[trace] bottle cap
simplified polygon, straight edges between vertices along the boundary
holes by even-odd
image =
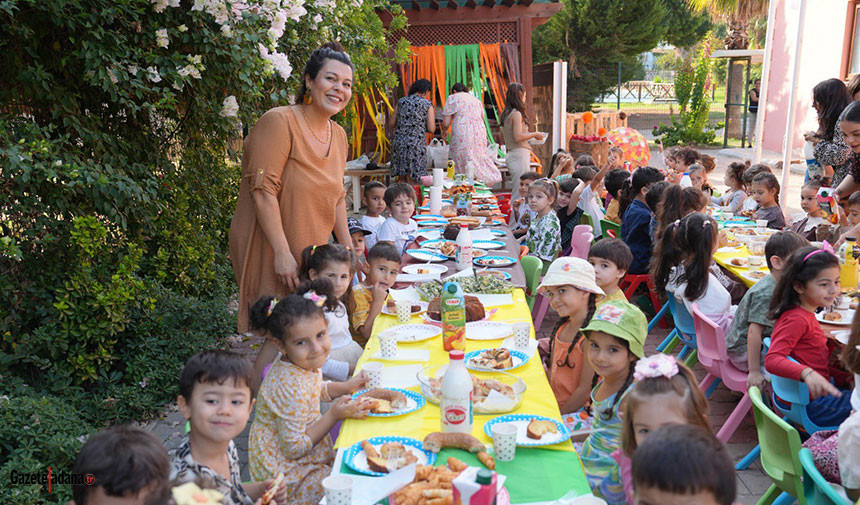
[[[453,294],[457,292],[457,285],[453,283],[451,283],[447,285],[446,289],[449,293]]]
[[[460,224],[460,227],[461,229],[468,228],[468,225],[466,224]]]
[[[453,350],[449,351],[449,359],[452,360],[463,360],[465,355],[464,351],[454,349],[456,350]]]
[[[684,172],[683,174],[684,176],[688,176],[689,174],[689,172]]]
[[[492,480],[493,472],[487,469],[480,469],[477,473],[476,479],[476,483],[483,485],[491,484]]]

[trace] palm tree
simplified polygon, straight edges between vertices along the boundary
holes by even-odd
[[[688,0],[691,7],[699,12],[708,11],[712,16],[725,19],[727,26],[727,34],[724,40],[726,49],[747,49],[749,42],[748,34],[750,23],[754,18],[766,16],[768,11],[769,0]]]

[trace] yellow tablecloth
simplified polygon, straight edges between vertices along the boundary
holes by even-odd
[[[757,281],[750,279],[741,274],[747,273],[754,270],[758,270],[767,273],[769,272],[767,265],[764,262],[761,267],[741,267],[730,264],[730,259],[741,257],[746,258],[752,255],[746,246],[741,246],[733,252],[715,252],[714,259],[716,263],[733,274],[745,284],[748,288],[753,286]]]
[[[440,408],[428,401],[425,407],[418,411],[407,415],[387,418],[371,417],[362,420],[348,419],[343,422],[336,444],[336,448],[345,448],[370,437],[386,435],[404,436],[422,440],[427,434],[440,430]],[[561,415],[537,352],[526,364],[512,371],[526,383],[527,389],[520,408],[510,413],[543,415],[561,421]],[[500,306],[490,320],[507,322],[526,321],[531,323],[531,315],[526,302],[523,290],[517,289],[514,293],[514,305]],[[379,348],[378,332],[396,324],[396,317],[382,314],[376,319],[372,335],[356,368],[360,369]],[[428,365],[440,366],[448,362],[448,354],[443,350],[441,336],[427,341],[398,345],[405,347],[431,350]],[[492,440],[483,431],[484,424],[497,415],[476,415],[474,417],[472,434],[491,447]],[[500,345],[502,340],[486,341],[467,340],[466,352]],[[565,451],[575,451],[569,440],[545,448]],[[388,366],[399,366],[410,362],[382,361]],[[424,321],[418,317],[413,317],[413,324]],[[420,385],[410,389],[420,392]],[[530,333],[534,339],[534,328]]]

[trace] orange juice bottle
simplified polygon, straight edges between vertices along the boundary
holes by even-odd
[[[465,298],[463,290],[459,283],[449,281],[444,284],[440,301],[442,325],[443,346],[445,351],[458,350],[465,350],[465,327],[466,323]]]

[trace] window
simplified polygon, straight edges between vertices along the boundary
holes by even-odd
[[[860,4],[854,3],[851,6],[852,11],[851,28],[849,46],[849,58],[847,72],[848,75],[852,75],[860,72],[860,15]]]

